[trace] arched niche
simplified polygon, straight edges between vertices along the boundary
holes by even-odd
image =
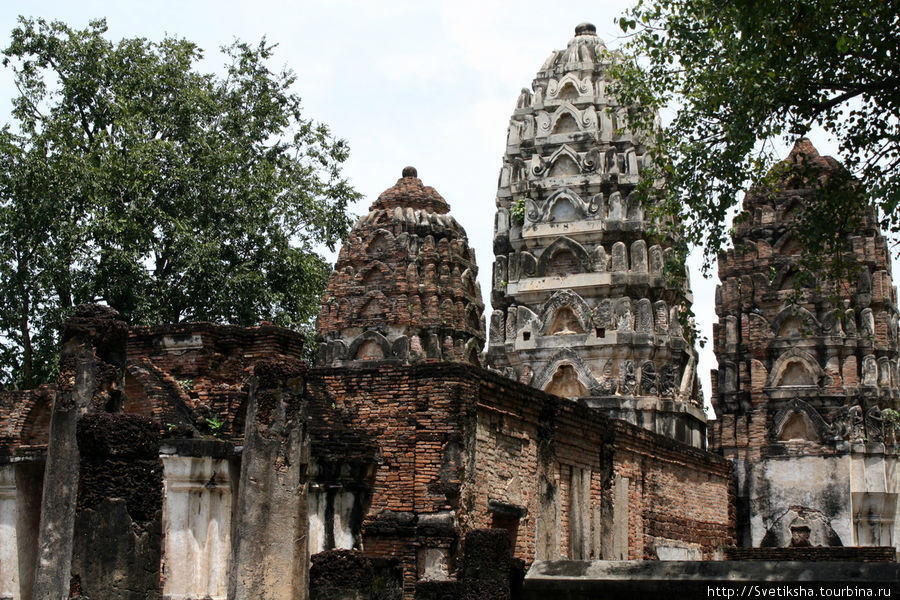
[[[359,271],[360,282],[364,287],[381,285],[391,277],[391,271],[380,261],[376,261]]]
[[[796,348],[791,348],[777,359],[770,372],[766,387],[772,388],[781,387],[817,387],[819,382],[825,376],[825,372],[811,355]]]
[[[769,548],[800,546],[843,546],[842,541],[831,525],[831,520],[826,512],[803,506],[792,506],[780,514],[776,513],[771,515],[772,519],[771,523],[760,543],[761,548]]]
[[[808,441],[819,442],[820,438],[812,422],[805,413],[795,411],[790,413],[778,432],[776,438],[779,441]]]
[[[552,177],[563,177],[581,174],[581,161],[578,153],[565,144],[559,148],[547,159],[546,163],[549,168],[548,176]]]
[[[551,322],[548,331],[548,335],[562,335],[581,334],[585,333],[585,329],[571,307],[563,306],[558,309]]]
[[[551,275],[558,275],[585,272],[590,271],[591,259],[584,247],[568,237],[560,237],[547,247],[539,258],[537,266],[537,276],[541,277]],[[568,252],[557,257],[560,252]]]
[[[379,209],[376,214],[372,224],[377,225],[382,224],[386,224],[390,222],[390,216],[389,211],[383,209]]]
[[[821,331],[821,325],[816,317],[808,310],[799,306],[794,306],[783,309],[772,322],[772,330],[778,338],[800,338],[819,335]]]
[[[556,389],[562,389],[563,383],[572,389],[580,392],[581,388],[575,385],[571,380],[571,373],[567,368],[560,372],[560,367],[567,365],[574,371],[576,378],[585,391],[585,396],[591,390],[599,387],[599,383],[593,375],[584,360],[572,348],[562,348],[553,355],[543,368],[536,373],[532,382],[533,387],[547,391],[556,376]],[[565,397],[577,397],[568,395]]]
[[[586,333],[592,326],[589,307],[581,296],[570,290],[561,290],[554,293],[543,306],[540,317],[540,335],[553,335],[559,333]]]
[[[572,251],[568,249],[562,248],[555,251],[547,264],[546,275],[551,276],[560,276],[564,277],[574,273],[578,273],[582,271],[579,267],[578,259]]]
[[[354,359],[357,360],[377,360],[385,358],[384,352],[380,345],[374,340],[369,339],[363,341],[357,349]]]
[[[778,386],[812,386],[816,385],[814,376],[807,366],[803,361],[792,361],[787,364],[776,384]]]
[[[568,100],[570,101],[575,100],[579,97],[579,93],[574,82],[565,80],[557,94],[557,98],[561,100]]]
[[[573,365],[565,363],[559,365],[550,380],[545,387],[544,391],[559,396],[569,398],[575,398],[588,395],[588,389],[578,380],[578,375]]]
[[[373,235],[366,247],[366,253],[370,255],[377,255],[386,253],[395,239],[392,233],[384,229],[378,229]]]
[[[580,80],[572,73],[568,73],[559,80],[551,79],[547,89],[547,98],[571,102],[577,99],[582,94],[587,94],[591,89],[590,76],[584,80]]]
[[[359,317],[364,318],[378,318],[384,314],[384,308],[381,301],[381,297],[375,296],[371,296],[364,299],[362,304],[358,312]]]
[[[578,175],[581,171],[576,161],[570,155],[560,155],[553,163],[548,174],[551,177],[566,177]]]
[[[802,245],[794,236],[784,236],[774,247],[775,252],[784,256],[794,256],[802,253]]]
[[[369,330],[355,338],[351,345],[347,354],[351,360],[379,360],[391,357],[392,355],[390,343],[384,336],[376,331]]]
[[[554,222],[568,222],[585,218],[587,217],[585,203],[578,194],[567,188],[562,188],[549,196],[544,205],[544,211],[542,215],[535,215],[539,218],[548,219]]]
[[[557,120],[553,128],[552,133],[554,134],[573,133],[577,133],[580,129],[577,118],[567,111],[561,114],[561,115]]]
[[[779,329],[776,333],[777,337],[783,338],[787,337],[792,338],[806,337],[807,333],[803,321],[798,317],[793,315],[781,322]]]
[[[567,198],[563,198],[554,203],[549,212],[549,217],[551,221],[560,223],[563,222],[571,222],[579,219],[583,211],[579,211],[575,205]]]

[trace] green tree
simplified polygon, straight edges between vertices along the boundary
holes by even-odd
[[[742,0],[719,2],[712,0],[641,0],[618,21],[628,36],[626,53],[639,59],[622,61],[614,68],[619,80],[614,91],[624,104],[635,106],[629,115],[635,125],[653,133],[656,163],[644,176],[641,190],[662,195],[661,211],[685,227],[687,242],[705,247],[707,266],[727,241],[726,218],[748,186],[773,184],[784,172],[771,167],[780,159],[772,142],[781,140],[789,144],[818,125],[839,143],[840,158],[851,177],[833,177],[823,186],[820,209],[809,211],[798,229],[809,258],[840,255],[841,245],[859,212],[859,202],[870,202],[881,210],[883,228],[900,232],[900,59],[900,17],[895,2],[872,2],[868,0]],[[666,128],[655,127],[656,113],[675,106],[675,116]]]
[[[296,77],[289,71],[273,72],[266,66],[274,48],[264,41],[255,46],[237,42],[225,50],[227,66],[222,76],[200,73],[194,68],[203,51],[184,39],[108,41],[105,20],[94,21],[81,31],[61,23],[21,18],[4,53],[4,65],[12,69],[19,94],[14,100],[11,122],[0,131],[0,375],[4,384],[30,387],[49,378],[55,365],[56,331],[63,318],[80,302],[106,302],[135,325],[196,320],[252,324],[263,318],[299,330],[309,325],[330,269],[314,249],[319,243],[333,248],[350,226],[346,206],[358,197],[339,172],[349,150],[345,141],[333,139],[326,127],[302,117],[300,98],[291,91]]]

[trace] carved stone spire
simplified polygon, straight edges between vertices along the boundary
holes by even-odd
[[[663,273],[667,245],[652,237],[644,209],[632,194],[648,155],[642,136],[628,129],[624,109],[608,93],[610,56],[592,24],[579,24],[566,49],[553,52],[538,72],[530,90],[522,89],[511,119],[496,200],[491,328],[488,364],[508,376],[563,396],[582,399],[588,405],[698,446],[705,444],[705,419],[695,382],[696,352],[686,341],[679,321],[680,301],[690,298],[682,268],[675,278]]]

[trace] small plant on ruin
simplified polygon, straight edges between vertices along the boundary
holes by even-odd
[[[510,212],[513,222],[519,225],[524,225],[526,205],[526,197],[519,197],[511,207]]]
[[[222,435],[225,422],[217,417],[218,416],[214,416],[209,418],[205,418],[205,422],[210,431],[213,436],[217,438]]]
[[[193,385],[193,379],[182,379],[177,381],[178,385],[183,391],[188,392],[192,389]]]

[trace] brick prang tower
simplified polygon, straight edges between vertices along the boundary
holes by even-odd
[[[896,545],[899,531],[895,518],[900,480],[896,477],[897,451],[894,427],[885,427],[884,408],[897,409],[900,392],[898,372],[898,314],[887,245],[871,207],[859,206],[860,220],[847,239],[859,271],[854,277],[837,285],[803,276],[800,267],[801,246],[793,233],[803,212],[814,206],[820,183],[844,172],[835,159],[820,156],[808,139],[799,140],[770,186],[749,191],[733,236],[734,248],[720,255],[716,310],[720,322],[713,327],[718,370],[713,372],[713,403],[717,418],[710,426],[710,446],[735,462],[739,545],[756,547]]]
[[[561,396],[572,398],[603,412],[698,447],[705,446],[706,428],[696,381],[696,353],[681,329],[679,302],[691,300],[683,265],[674,278],[663,271],[671,242],[651,236],[651,222],[633,192],[649,155],[640,134],[627,129],[624,110],[608,92],[610,66],[615,57],[608,53],[592,24],[580,24],[566,49],[553,52],[537,74],[530,91],[523,88],[511,120],[497,195],[489,350],[488,365],[514,379]]]
[[[424,186],[414,167],[406,167],[396,184],[382,193],[370,208],[370,212],[358,220],[341,250],[323,298],[317,325],[320,364],[333,366],[348,365],[368,360],[396,360],[404,363],[425,360],[459,360],[478,365],[485,338],[482,303],[474,251],[468,244],[464,230],[449,213],[449,205],[432,187]]]

